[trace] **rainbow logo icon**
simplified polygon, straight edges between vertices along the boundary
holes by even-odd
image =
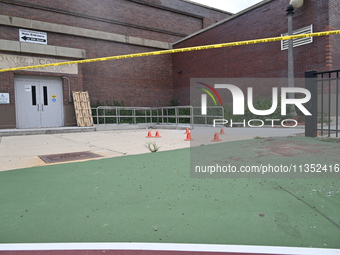
[[[218,92],[211,86],[207,84],[201,82],[197,82],[197,83],[202,85],[206,87],[207,88],[197,87],[197,88],[203,91],[209,95],[213,101],[216,107],[218,105],[218,101],[221,107],[223,104],[223,102]]]

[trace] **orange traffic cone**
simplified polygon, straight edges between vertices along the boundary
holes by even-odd
[[[190,133],[190,129],[188,128],[186,128],[186,130],[185,134],[186,134]]]
[[[214,134],[214,139],[211,141],[221,141],[223,140],[219,139],[219,134],[217,133]]]
[[[225,128],[221,128],[220,133],[220,135],[224,135],[225,134],[224,129]]]
[[[156,135],[155,136],[156,138],[160,138],[161,137],[159,131],[156,131]]]
[[[148,136],[147,134],[146,138],[152,138],[153,137],[151,131],[148,131]]]
[[[194,140],[191,138],[191,135],[190,130],[187,134],[187,136],[185,140],[186,141]]]

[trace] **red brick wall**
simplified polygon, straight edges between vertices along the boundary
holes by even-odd
[[[228,17],[227,13],[206,8],[177,0],[165,1],[119,0],[103,0],[99,1],[85,0],[75,0],[71,1],[65,0],[54,1],[38,0],[21,1],[13,0],[0,0],[0,14],[17,17],[73,26],[90,29],[168,42],[174,42],[187,35],[202,29],[204,17],[211,19],[210,23]],[[173,96],[172,69],[172,60],[170,55],[122,60],[79,65],[80,73],[85,75],[70,76],[72,88],[74,90],[88,90],[92,101],[100,100],[102,102],[115,100],[124,102],[125,106],[161,106],[168,105]],[[52,33],[48,31],[48,45],[85,49],[87,58],[93,58],[157,50],[151,48],[61,34]],[[0,26],[0,39],[18,41],[18,28]],[[0,74],[0,81],[7,80],[1,83],[2,92],[11,91],[11,96],[14,100],[13,74]],[[41,75],[48,76],[48,72]],[[15,54],[10,52],[2,53]]]
[[[231,77],[257,77],[280,78],[287,77],[287,51],[281,51],[280,42],[273,42],[271,43],[241,46],[176,54],[173,59],[175,97],[179,97],[181,104],[188,104],[189,93],[188,88],[190,82],[190,78]],[[175,48],[203,45],[280,36],[280,34],[287,32],[287,19],[286,15],[287,1],[283,0],[276,0],[261,6],[211,29],[179,43],[175,45]],[[327,70],[326,62],[327,58],[326,46],[330,43],[328,37],[314,38],[314,43],[294,48],[295,60],[295,71],[296,77],[303,77],[305,71],[313,69],[320,71]],[[328,0],[321,0],[319,1],[305,1],[305,5],[300,8],[295,10],[294,21],[294,29],[296,29],[313,24],[315,31],[324,31],[329,29]],[[336,68],[333,64],[332,68]]]
[[[10,95],[10,105],[14,105],[14,74],[12,73],[0,73],[0,92],[5,93],[9,93]]]
[[[185,36],[202,29],[203,20],[204,16],[196,14],[198,6],[192,5],[194,9],[191,14],[167,7],[156,5],[146,5],[147,1],[111,0],[91,1],[93,0],[77,0],[69,1],[65,0],[53,1],[40,0],[20,1],[1,0],[0,3],[0,14],[37,20],[85,28],[126,35],[162,41],[173,42]],[[230,16],[226,13],[211,10],[205,10],[206,17],[214,17],[215,20],[210,22],[209,24]],[[182,2],[178,1],[171,0],[175,2]]]
[[[154,56],[139,58],[127,59],[85,64],[81,65],[85,74],[83,79],[84,90],[88,90],[92,101],[100,100],[102,102],[114,100],[123,101],[125,106],[161,106],[168,105],[173,96],[172,71],[171,55],[162,55],[160,56]],[[116,55],[149,51],[156,50],[137,46],[133,47],[128,45],[116,43],[107,44],[106,42],[97,41],[95,47],[88,50],[89,56],[98,57],[107,54],[111,56]]]

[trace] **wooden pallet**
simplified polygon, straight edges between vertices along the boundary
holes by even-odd
[[[73,92],[73,97],[74,105],[77,121],[77,125],[80,127],[88,127],[93,126],[93,121],[90,103],[88,92],[84,92]]]

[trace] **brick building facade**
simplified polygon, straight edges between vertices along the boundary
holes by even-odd
[[[34,0],[0,0],[0,69],[34,64],[41,64],[59,61],[84,59],[151,51],[171,48],[173,43],[199,30],[230,16],[232,14],[183,0],[103,0],[99,1],[83,0],[66,1]],[[0,73],[0,92],[9,95],[9,102],[0,103],[0,128],[42,127],[50,124],[33,123],[26,126],[24,118],[31,112],[24,112],[30,108],[40,114],[37,118],[44,118],[41,112],[61,100],[62,115],[63,121],[58,126],[75,125],[74,107],[69,97],[71,91],[89,91],[91,101],[122,101],[127,106],[159,106],[168,105],[173,96],[172,63],[172,55],[162,55],[160,56],[83,64],[73,67],[41,69]],[[47,44],[33,42],[23,41],[21,31],[46,32]],[[57,96],[58,90],[50,92],[44,82],[48,79],[58,87],[59,81],[62,92]]]
[[[288,56],[287,50],[281,50],[281,42],[268,43],[233,47],[176,54],[173,57],[174,81],[174,94],[181,104],[189,104],[189,94],[190,78],[239,78],[243,77],[256,78],[286,78],[288,74],[287,66]],[[288,31],[286,12],[289,2],[285,0],[265,0],[254,6],[220,22],[209,28],[194,34],[174,44],[175,48],[231,42],[280,36]],[[304,72],[310,70],[324,71],[336,69],[340,69],[340,53],[337,49],[340,45],[340,35],[313,38],[312,43],[294,48],[295,74],[298,79],[304,77]],[[340,8],[340,3],[336,0],[306,0],[301,8],[295,9],[295,13],[293,18],[294,30],[312,25],[314,32],[340,29],[340,20],[338,15]],[[267,90],[270,94],[271,88],[261,88],[261,92]]]
[[[286,10],[289,0],[265,0],[254,6],[235,15],[191,2],[187,0],[103,0],[99,1],[83,0],[66,1],[26,0],[0,0],[0,69],[33,64],[41,64],[59,61],[84,59],[176,48],[279,36],[287,32],[287,23]],[[258,77],[263,78],[287,78],[287,50],[281,50],[281,42],[269,43],[208,50],[84,64],[47,69],[37,69],[0,73],[0,92],[9,95],[9,102],[0,102],[0,128],[25,128],[29,111],[39,112],[40,123],[42,123],[43,111],[61,101],[62,119],[58,126],[71,126],[76,124],[73,105],[69,95],[71,91],[89,91],[92,103],[98,100],[103,103],[115,100],[123,102],[125,106],[167,106],[172,99],[178,99],[181,105],[189,104],[189,94],[190,78]],[[314,69],[320,71],[340,69],[340,52],[336,50],[340,44],[340,36],[315,37],[312,43],[294,48],[296,77],[303,77],[305,71]],[[336,0],[305,0],[305,4],[294,12],[294,29],[313,26],[313,32],[340,29],[340,21],[338,14],[340,3]],[[23,41],[21,32],[27,30],[46,33],[47,43],[41,44]],[[62,87],[59,95],[57,89],[49,91],[46,81],[50,82],[51,86]],[[43,124],[31,124],[27,127],[43,127]],[[262,87],[261,92],[270,91],[270,87]]]

